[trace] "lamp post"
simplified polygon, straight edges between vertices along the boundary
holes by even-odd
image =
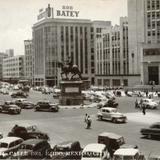
[[[131,55],[132,59],[132,74],[134,74],[134,53],[133,51]]]

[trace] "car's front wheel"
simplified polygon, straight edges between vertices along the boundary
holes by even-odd
[[[99,115],[98,118],[98,120],[102,120],[103,118],[103,117]]]
[[[117,123],[117,121],[114,117],[112,120],[113,123]]]

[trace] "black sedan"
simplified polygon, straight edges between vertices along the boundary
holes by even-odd
[[[160,122],[158,122],[153,124],[147,128],[143,128],[140,130],[141,134],[147,137],[148,138],[154,138],[152,137],[156,138],[160,138]]]

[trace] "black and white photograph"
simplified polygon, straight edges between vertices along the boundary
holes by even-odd
[[[0,159],[13,160],[36,160],[34,159],[43,160],[160,160],[160,0],[0,0],[0,17],[1,21],[0,26]]]

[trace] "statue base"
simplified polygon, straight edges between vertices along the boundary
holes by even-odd
[[[81,92],[82,91],[82,87],[83,81],[79,80],[75,81],[70,80],[66,81],[68,80],[64,80],[60,82],[61,94],[59,98],[60,105],[79,105],[83,103],[83,96]]]

